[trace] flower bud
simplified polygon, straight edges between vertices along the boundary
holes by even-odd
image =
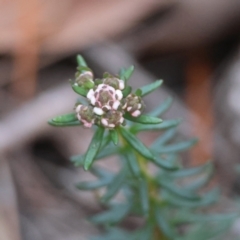
[[[83,125],[87,128],[91,128],[95,121],[95,116],[93,111],[93,107],[85,106],[80,104],[80,105],[77,106],[75,110],[76,110],[77,114],[78,120],[83,123]]]
[[[94,87],[93,75],[91,71],[87,71],[82,73],[77,72],[76,77],[76,79],[75,80],[78,85],[88,89],[90,89]]]
[[[134,94],[129,94],[123,101],[123,105],[122,109],[130,113],[133,117],[137,117],[142,113],[144,106],[142,99],[142,98]]]
[[[103,79],[103,83],[108,85],[114,88],[114,89],[118,89],[123,90],[125,87],[124,81],[119,79],[115,77],[110,77]]]
[[[102,116],[101,122],[104,127],[111,129],[115,128],[115,127],[120,125],[123,124],[124,121],[123,114],[122,112],[113,110],[108,111],[103,117]]]

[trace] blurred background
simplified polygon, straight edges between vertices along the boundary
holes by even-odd
[[[167,96],[172,96],[175,100],[171,109],[163,118],[180,117],[184,120],[179,129],[179,135],[183,138],[197,136],[200,140],[199,144],[191,150],[188,157],[183,161],[186,166],[196,166],[211,159],[217,168],[214,184],[221,184],[224,198],[223,207],[232,209],[239,200],[240,188],[240,177],[238,172],[240,161],[240,6],[240,0],[120,0],[70,0],[66,1],[48,0],[0,0],[0,240],[66,240],[83,240],[99,231],[86,221],[86,217],[99,210],[92,193],[76,191],[73,184],[88,176],[80,169],[75,169],[68,160],[71,155],[82,153],[86,150],[91,137],[90,131],[80,128],[56,129],[47,125],[48,119],[62,113],[71,112],[78,96],[71,90],[68,80],[73,77],[76,70],[76,54],[82,54],[98,78],[105,70],[116,74],[121,67],[135,66],[136,70],[131,80],[131,84],[136,87],[158,79],[164,79],[164,86],[145,100],[149,110],[161,103]],[[232,231],[235,236],[240,233],[240,220],[235,223]],[[157,134],[151,133],[143,137],[146,143],[150,143]],[[110,167],[115,168],[114,163],[109,161]]]

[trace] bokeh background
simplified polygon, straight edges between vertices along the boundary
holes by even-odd
[[[161,103],[166,97],[171,96],[176,100],[166,117],[179,117],[184,120],[179,129],[179,136],[186,138],[197,136],[200,140],[199,144],[190,151],[182,161],[187,166],[195,166],[211,160],[216,167],[216,177],[212,184],[218,184],[222,187],[223,197],[223,208],[236,209],[235,205],[239,205],[240,183],[239,165],[240,161],[240,0],[100,0],[70,0],[66,1],[48,0],[0,0],[0,240],[7,240],[77,240],[84,239],[100,231],[87,222],[86,217],[100,209],[92,194],[77,191],[73,184],[88,176],[81,170],[73,168],[69,160],[69,156],[85,152],[91,137],[91,131],[80,128],[56,129],[47,125],[47,119],[72,110],[77,97],[70,87],[68,80],[73,77],[76,69],[76,54],[82,54],[94,71],[96,76],[100,76],[105,70],[116,74],[121,67],[135,66],[136,70],[131,80],[131,84],[136,87],[149,83],[156,79],[164,79],[164,86],[145,100],[147,108],[151,109]],[[240,220],[233,225],[232,234],[240,236]],[[152,140],[156,133],[151,133],[142,137],[147,144]],[[114,163],[110,160],[107,164],[114,169]]]

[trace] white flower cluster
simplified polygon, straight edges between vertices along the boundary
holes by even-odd
[[[119,79],[111,76],[106,78],[102,79],[100,83],[89,90],[86,97],[89,100],[90,106],[77,105],[76,110],[78,119],[82,122],[85,127],[90,128],[94,124],[99,124],[107,128],[112,129],[124,123],[124,118],[123,116],[125,112],[129,112],[133,117],[138,117],[141,113],[143,108],[143,104],[141,98],[133,94],[129,94],[126,98],[123,98],[123,93],[122,91],[125,87],[124,81]],[[77,79],[81,78],[81,83],[87,84],[87,80],[92,82],[91,75],[89,74],[79,75]]]

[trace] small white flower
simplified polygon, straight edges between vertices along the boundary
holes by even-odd
[[[117,110],[120,104],[120,102],[119,101],[115,101],[113,104],[112,108],[115,110]]]
[[[93,97],[94,97],[94,90],[92,89],[90,89],[87,94],[87,98],[90,99]]]
[[[96,107],[95,106],[93,110],[95,114],[96,113],[98,115],[103,115],[104,111],[100,108]]]
[[[102,117],[101,122],[104,126],[108,126],[108,122],[107,119],[103,118]]]
[[[115,97],[119,100],[121,100],[123,96],[123,95],[121,90],[116,90],[116,96],[118,97]]]
[[[119,89],[122,90],[125,88],[125,84],[123,80],[119,80]]]
[[[134,117],[138,117],[141,113],[141,111],[137,110],[131,113],[133,114],[130,114]]]

